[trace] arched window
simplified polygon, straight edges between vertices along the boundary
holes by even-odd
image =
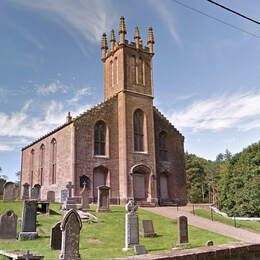
[[[166,146],[167,140],[167,133],[165,131],[161,131],[159,135],[159,156],[160,160],[165,161],[167,161],[167,144]]]
[[[103,121],[99,121],[95,124],[94,131],[94,154],[97,155],[105,155],[106,137],[106,125]]]
[[[33,181],[34,169],[34,157],[35,153],[34,149],[31,150],[30,159],[30,167],[31,181],[31,187],[33,185]]]
[[[138,65],[138,82],[139,84],[143,84],[143,62],[141,58],[139,58]]]
[[[111,85],[113,88],[114,82],[114,66],[113,61],[110,61],[110,66],[111,80]]]
[[[143,143],[144,135],[143,126],[144,118],[143,111],[139,109],[137,109],[134,113],[133,121],[134,129],[134,150],[137,151],[144,151],[144,141]]]
[[[118,83],[118,60],[116,56],[115,61],[115,69],[114,67],[115,71],[115,80],[114,85],[117,85]]]
[[[45,159],[45,147],[43,143],[40,148],[40,185],[43,185],[44,167]]]
[[[57,165],[56,167],[57,159],[57,143],[55,139],[52,139],[51,144],[51,183],[54,184],[56,183],[56,175]]]
[[[136,61],[135,56],[131,56],[133,57],[130,57],[130,72],[131,82],[135,84],[136,82]]]

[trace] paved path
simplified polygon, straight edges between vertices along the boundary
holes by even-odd
[[[160,207],[146,208],[146,207],[142,209],[170,218],[175,219],[179,216],[184,215],[189,218],[188,219],[188,223],[193,226],[204,229],[230,237],[234,238],[241,241],[255,243],[260,243],[260,234],[257,234],[240,228],[236,228],[232,226],[221,223],[216,221],[212,222],[211,220],[197,216],[195,216],[191,213],[189,212],[189,208],[183,207],[179,208],[178,212],[176,207]]]

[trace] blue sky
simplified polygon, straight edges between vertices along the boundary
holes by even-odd
[[[170,0],[121,1],[117,0],[40,0],[1,0],[0,5],[0,165],[9,179],[14,179],[14,173],[20,169],[21,148],[33,140],[64,122],[68,110],[74,116],[103,100],[103,65],[100,59],[100,37],[103,31],[108,33],[113,28],[117,30],[120,15],[125,15],[127,26],[127,39],[132,40],[134,27],[139,24],[144,43],[146,41],[146,30],[148,26],[154,27],[155,41],[155,53],[153,67],[155,98],[154,103],[185,136],[185,150],[210,159],[215,159],[216,155],[227,148],[234,154],[250,144],[259,140],[260,132],[260,39],[233,29],[183,7]],[[179,0],[183,3],[245,30],[260,36],[260,26],[233,15],[203,0]],[[260,2],[256,0],[218,0],[218,2],[249,15],[260,21]]]

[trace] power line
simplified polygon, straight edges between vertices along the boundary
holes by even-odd
[[[260,36],[251,32],[249,32],[241,28],[224,21],[220,19],[207,14],[207,13],[204,12],[192,7],[180,2],[177,0],[171,0],[178,4],[182,6],[195,12],[207,17],[223,24],[239,31],[247,34],[256,38],[260,39]]]
[[[256,20],[249,17],[243,14],[233,10],[223,5],[211,0],[205,0],[207,1],[224,9],[239,16],[243,17],[243,18],[255,23],[259,25],[260,25],[260,22],[256,21]]]

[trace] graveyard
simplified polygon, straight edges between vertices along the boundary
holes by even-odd
[[[124,207],[118,206],[110,206],[110,212],[96,212],[96,206],[92,204],[89,211],[99,218],[98,223],[86,222],[82,221],[82,228],[80,234],[80,243],[79,248],[81,259],[106,259],[114,257],[120,257],[130,255],[134,255],[134,251],[130,250],[126,252],[122,251],[124,244],[125,222],[125,211]],[[61,204],[57,203],[50,203],[50,215],[37,215],[37,230],[39,237],[34,240],[29,240],[21,241],[14,239],[0,240],[0,250],[15,251],[20,250],[24,251],[29,250],[34,253],[44,256],[44,259],[58,259],[61,250],[52,250],[50,247],[50,237],[51,227],[63,219],[63,212],[60,210]],[[140,225],[141,220],[149,219],[153,221],[154,229],[158,236],[152,237],[144,237],[140,236],[140,244],[145,246],[146,250],[151,253],[156,253],[162,251],[167,251],[176,246],[178,234],[177,229],[177,222],[173,220],[151,213],[139,208],[138,210],[139,224]],[[189,226],[189,244],[183,248],[192,248],[206,245],[206,241],[213,240],[215,244],[224,244],[234,241],[233,239],[204,230]],[[18,217],[17,234],[20,231],[23,201],[7,202],[0,201],[0,211],[2,215],[8,209],[13,210]]]

